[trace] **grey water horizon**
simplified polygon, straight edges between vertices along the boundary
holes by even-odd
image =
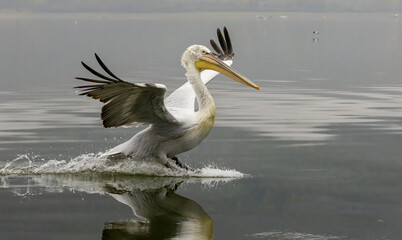
[[[215,38],[216,27],[227,26],[230,32],[235,54],[233,67],[258,84],[262,88],[258,93],[221,75],[208,85],[217,107],[215,127],[205,141],[193,150],[180,156],[183,162],[200,169],[210,165],[219,170],[229,169],[252,176],[221,181],[148,177],[76,171],[64,174],[41,174],[2,172],[0,179],[0,235],[6,239],[39,239],[44,238],[73,239],[159,239],[196,239],[201,237],[219,239],[398,239],[402,237],[399,223],[402,219],[401,164],[402,97],[401,20],[393,14],[277,13],[217,13],[105,15],[56,15],[38,14],[23,18],[6,16],[0,22],[0,44],[0,170],[14,161],[15,169],[32,164],[42,165],[55,162],[54,171],[79,157],[103,152],[133,136],[140,128],[103,129],[99,118],[101,103],[77,95],[73,87],[80,84],[72,78],[86,74],[79,61],[95,66],[94,53],[98,53],[115,74],[131,82],[150,82],[166,84],[169,93],[185,82],[184,70],[180,65],[181,54],[191,44],[201,44],[210,48],[208,39]],[[146,198],[172,214],[147,212],[135,216],[132,211],[141,198]],[[180,205],[190,206],[186,212],[176,209]],[[123,198],[135,203],[122,204]]]

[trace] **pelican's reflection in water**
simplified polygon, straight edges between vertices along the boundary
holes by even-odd
[[[110,187],[107,187],[107,192],[118,201],[129,206],[132,210],[135,216],[141,220],[132,220],[121,222],[106,223],[102,235],[102,239],[174,239],[212,239],[213,229],[213,222],[209,215],[203,210],[201,206],[194,201],[179,195],[174,192],[181,183],[177,183],[174,185],[169,185],[161,187],[157,189],[152,189],[125,191]]]
[[[84,192],[90,194],[110,195],[117,201],[126,205],[131,208],[134,215],[131,219],[112,222],[105,221],[102,233],[102,239],[213,239],[213,222],[211,218],[202,208],[199,204],[192,200],[174,193],[178,187],[184,184],[195,183],[201,182],[204,185],[210,184],[215,186],[216,181],[227,182],[231,180],[227,178],[215,179],[185,178],[187,179],[159,177],[110,176],[98,175],[68,175],[42,175],[17,177],[13,176],[0,178],[0,187],[14,192],[16,196],[41,195],[45,192],[53,193],[69,191],[74,192]]]

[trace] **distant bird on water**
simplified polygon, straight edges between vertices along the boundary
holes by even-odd
[[[221,73],[241,83],[259,90],[259,87],[250,80],[240,74],[230,67],[234,55],[230,38],[225,26],[223,36],[219,28],[217,33],[221,48],[211,39],[210,42],[216,53],[212,53],[207,47],[199,45],[191,45],[182,55],[181,64],[186,70],[187,82],[164,99],[166,88],[163,84],[147,83],[132,83],[122,80],[109,70],[96,53],[95,56],[98,63],[109,76],[101,74],[82,62],[83,66],[90,72],[103,80],[78,77],[76,79],[94,83],[93,85],[77,86],[84,91],[79,95],[87,95],[104,103],[102,108],[101,119],[105,128],[124,126],[137,126],[148,123],[149,127],[138,133],[129,140],[109,150],[105,155],[110,156],[127,156],[147,160],[154,160],[171,169],[191,169],[177,159],[177,155],[190,150],[202,142],[212,129],[215,118],[215,106],[214,101],[206,86],[208,82]],[[198,105],[198,111],[195,107],[195,101]]]

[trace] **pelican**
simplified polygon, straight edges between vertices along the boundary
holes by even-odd
[[[104,103],[101,114],[102,123],[105,128],[124,126],[138,126],[146,123],[149,127],[141,131],[127,141],[107,151],[105,155],[110,157],[117,156],[126,156],[138,159],[156,161],[171,169],[179,169],[192,170],[187,166],[178,160],[177,155],[190,150],[198,145],[207,137],[213,126],[215,118],[215,106],[214,101],[205,85],[216,76],[221,73],[245,85],[260,90],[257,85],[230,67],[234,55],[230,38],[226,27],[224,27],[224,37],[218,27],[217,32],[222,51],[214,41],[210,40],[211,45],[217,53],[212,53],[207,47],[200,45],[193,45],[187,48],[181,59],[181,64],[186,70],[187,82],[165,99],[166,86],[162,84],[148,83],[130,83],[119,78],[108,69],[99,56],[95,53],[96,60],[109,77],[94,70],[83,62],[81,62],[85,69],[102,80],[78,77],[76,79],[96,84],[75,87],[83,89],[80,95],[85,95],[99,100]]]

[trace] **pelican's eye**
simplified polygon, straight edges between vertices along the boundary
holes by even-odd
[[[204,55],[208,53],[207,52],[206,50],[202,50],[202,54]]]

